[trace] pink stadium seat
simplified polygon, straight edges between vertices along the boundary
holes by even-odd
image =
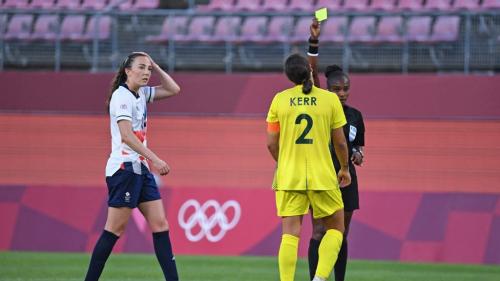
[[[305,0],[290,0],[290,2],[288,6],[288,9],[294,11],[292,10],[301,11],[313,11],[314,9],[313,1]]]
[[[3,8],[22,9],[29,9],[28,0],[5,0],[5,1],[2,6]]]
[[[80,0],[58,0],[55,7],[59,9],[76,10],[80,9]]]
[[[202,5],[198,6],[200,10],[205,11],[214,11],[218,10],[225,11],[230,11],[234,9],[234,0],[210,0],[210,3],[207,5]]]
[[[100,10],[107,6],[107,1],[99,0],[83,0],[83,2],[81,6],[82,9],[85,9]]]
[[[457,10],[478,10],[480,7],[479,2],[481,1],[479,0],[455,0],[453,3],[452,9]]]
[[[347,23],[347,18],[343,17],[334,17],[327,20],[326,23],[322,24],[321,33],[321,42],[342,42],[346,39],[344,35],[346,31]]]
[[[74,39],[77,41],[84,42],[88,42],[94,40],[96,33],[96,26],[97,28],[97,34],[98,40],[105,40],[110,38],[111,29],[111,25],[112,21],[110,16],[101,16],[99,19],[97,16],[93,16],[87,23],[85,31],[80,38]]]
[[[33,32],[30,38],[32,40],[38,40],[51,41],[55,40],[57,36],[58,16],[54,15],[40,15],[36,21]]]
[[[433,27],[433,31],[431,37],[430,35],[429,41],[434,43],[445,42],[457,41],[459,37],[459,28],[460,20],[459,16],[441,16],[436,19]]]
[[[307,16],[303,17],[300,17],[297,22],[290,38],[289,41],[293,43],[306,43],[310,35],[310,26],[312,22],[312,21],[311,17]]]
[[[32,0],[29,6],[29,8],[36,9],[53,9],[55,6],[55,1],[53,0]]]
[[[108,7],[111,6],[115,7],[116,10],[116,4],[122,2],[124,3],[119,4],[118,7],[121,10],[127,11],[134,10],[136,9],[133,6],[133,0],[128,0],[124,2],[123,1],[124,0],[110,0],[109,4],[108,2]]]
[[[61,25],[60,36],[61,40],[74,40],[82,37],[85,25],[85,16],[81,15],[69,15],[64,18],[62,23]]]
[[[142,9],[155,9],[159,7],[160,1],[158,0],[136,0],[134,6],[133,4],[133,8],[141,10]]]
[[[404,10],[419,11],[423,10],[422,0],[399,0],[398,9],[400,10]]]
[[[261,41],[261,43],[288,42],[293,26],[293,21],[294,23],[293,17],[285,16],[276,16],[271,19],[268,27],[268,31],[265,37]]]
[[[444,11],[451,10],[451,5],[450,0],[427,0],[425,4],[424,9],[431,10],[440,10]]]
[[[344,0],[343,10],[362,11],[368,9],[368,0]]]
[[[432,18],[429,16],[417,16],[409,19],[407,23],[406,38],[409,41],[420,42],[424,42],[428,40],[431,28]]]
[[[323,8],[327,8],[331,11],[337,11],[341,9],[342,5],[341,5],[342,0],[318,0],[316,4],[316,8],[315,9]]]
[[[222,17],[217,21],[213,35],[209,37],[204,37],[201,41],[209,43],[219,43],[227,41],[234,41],[236,37],[238,28],[241,23],[241,18],[236,16],[229,16],[225,17]]]
[[[394,11],[396,8],[396,0],[372,0],[370,7],[371,10]]]
[[[376,18],[371,16],[360,16],[354,18],[350,26],[348,40],[351,42],[371,42],[373,38],[374,29]]]
[[[31,31],[33,20],[33,15],[14,15],[10,20],[7,27],[7,30],[3,38],[8,41],[13,40],[26,40],[30,38]]]
[[[267,25],[267,18],[263,16],[251,16],[246,18],[242,26],[240,35],[236,40],[237,43],[246,42],[257,42],[261,41],[264,37],[264,33]]]
[[[264,0],[263,4],[262,5],[262,9],[265,10],[279,11],[283,11],[287,9],[288,0]]]
[[[234,10],[239,11],[256,11],[260,9],[261,9],[260,2],[261,1],[247,0],[238,0],[234,6],[233,7]]]
[[[156,35],[152,35],[146,36],[145,40],[148,42],[160,44],[167,43],[171,39],[179,35],[184,34],[184,30],[188,23],[189,19],[184,16],[177,16],[173,17],[165,17],[160,34]]]
[[[190,23],[187,34],[183,35],[174,35],[176,42],[184,42],[201,41],[208,40],[211,36],[212,30],[216,19],[212,16],[199,16],[193,18]]]
[[[373,41],[378,42],[401,43],[403,42],[402,33],[401,35],[403,21],[401,16],[389,16],[387,17],[382,17],[379,22],[377,29],[377,33],[373,39]]]
[[[483,9],[487,9],[485,10],[492,9],[500,9],[500,0],[483,0],[481,7]]]

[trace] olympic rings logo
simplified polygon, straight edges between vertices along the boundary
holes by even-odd
[[[211,242],[218,242],[224,237],[228,230],[232,229],[236,226],[240,219],[241,213],[241,208],[239,203],[233,199],[226,202],[221,206],[216,200],[208,200],[202,206],[196,199],[190,199],[181,206],[178,213],[178,220],[179,224],[185,231],[186,238],[193,243],[199,241],[204,237]],[[225,212],[230,208],[232,208],[234,212],[233,217],[230,222]],[[194,212],[186,219],[186,212],[190,209],[194,209]],[[215,212],[209,217],[205,214],[211,209]],[[193,229],[199,226],[200,230],[193,234]],[[218,226],[219,231],[213,232],[213,228]]]

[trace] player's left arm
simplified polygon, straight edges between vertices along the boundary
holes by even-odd
[[[267,134],[267,147],[274,160],[277,162],[278,161],[279,151],[279,139],[280,135],[279,126],[279,122],[275,122],[271,123],[268,123]]]
[[[153,71],[157,73],[160,77],[161,85],[153,87],[155,88],[154,96],[154,100],[159,100],[163,99],[179,94],[180,90],[180,86],[173,80],[173,78],[162,69],[147,53],[143,53],[150,59],[152,65]]]

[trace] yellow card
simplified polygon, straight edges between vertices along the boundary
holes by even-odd
[[[327,19],[328,17],[328,12],[327,8],[322,8],[315,11],[315,16],[318,21],[322,21]]]

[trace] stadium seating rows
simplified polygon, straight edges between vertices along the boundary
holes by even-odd
[[[195,42],[214,43],[227,41],[235,43],[258,43],[262,44],[273,43],[304,43],[309,36],[310,17],[300,17],[296,19],[289,16],[275,16],[270,18],[263,16],[251,16],[243,18],[232,16],[224,17],[202,16],[190,18],[183,16],[165,18],[160,34],[147,36],[146,41],[154,43],[164,44],[171,40],[178,42]],[[436,17],[426,16],[414,16],[405,21],[402,16],[385,16],[380,18],[373,16],[361,16],[355,17],[349,22],[348,18],[343,16],[333,17],[324,23],[322,30],[322,42],[329,42],[340,43],[346,39],[351,42],[364,43],[402,43],[406,41],[425,43],[433,43],[446,42],[458,40],[460,24],[460,16],[441,15]]]
[[[211,0],[208,5],[201,5],[197,8],[202,11],[253,12],[278,11],[305,11],[310,12],[319,8],[325,7],[332,11],[375,11],[398,12],[410,10],[413,11],[444,11],[475,10],[496,9],[500,8],[500,0],[311,0],[215,0]]]
[[[270,18],[263,16],[250,16],[246,17],[230,16],[215,17],[211,16],[177,16],[165,18],[160,33],[156,35],[149,35],[145,38],[147,42],[163,44],[171,40],[181,43],[193,42],[214,43],[226,42],[241,43],[258,43],[262,44],[275,43],[301,43],[306,41],[309,36],[310,17],[275,16]],[[402,43],[406,41],[425,43],[445,42],[459,40],[460,17],[443,15],[438,17],[424,16],[412,16],[405,21],[402,16],[384,16],[379,18],[374,16],[361,16],[355,17],[349,22],[348,18],[343,16],[333,17],[323,24],[322,42],[329,42],[340,43],[346,39],[351,42],[364,43]],[[110,36],[112,21],[108,15],[99,17],[94,16],[87,18],[82,15],[66,15],[59,24],[59,17],[55,15],[40,15],[35,19],[35,15],[12,15],[2,39],[8,41],[55,41],[59,30],[61,41],[71,41],[84,42],[92,40],[97,31],[99,40],[107,40]],[[4,16],[0,21],[6,21]]]
[[[73,10],[77,11],[84,10],[101,10],[108,6],[113,8],[117,3],[120,10],[128,11],[132,11],[144,9],[151,9],[158,8],[161,0],[30,0],[0,0],[0,9],[17,9],[28,10],[33,9],[56,10]]]

